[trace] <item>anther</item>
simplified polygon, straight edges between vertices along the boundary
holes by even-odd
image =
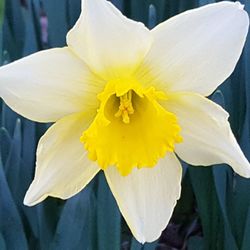
[[[134,109],[132,105],[132,92],[131,90],[127,92],[127,93],[120,97],[120,104],[119,109],[115,115],[116,118],[122,117],[122,119],[125,124],[129,124],[130,123],[130,119],[129,115],[132,115],[134,113]]]

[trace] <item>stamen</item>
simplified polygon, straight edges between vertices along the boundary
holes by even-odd
[[[127,92],[127,93],[120,97],[120,104],[119,109],[115,115],[116,118],[122,117],[122,119],[125,124],[129,124],[130,123],[130,119],[129,115],[132,115],[134,113],[134,109],[132,103],[132,90],[131,90]]]

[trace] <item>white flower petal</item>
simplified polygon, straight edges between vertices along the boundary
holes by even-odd
[[[99,169],[95,162],[88,160],[86,152],[83,145],[80,141],[80,137],[82,133],[90,123],[90,119],[84,114],[80,113],[71,115],[64,118],[55,123],[45,134],[40,140],[37,151],[37,158],[35,178],[26,194],[24,202],[26,205],[31,206],[43,201],[46,197],[51,196],[66,199],[74,195],[83,189],[91,180],[95,176]]]
[[[105,78],[115,77],[123,75],[128,75],[141,63],[151,44],[151,36],[149,30],[141,23],[133,21],[127,18],[109,2],[105,0],[82,0],[82,12],[78,21],[71,31],[68,33],[67,40],[68,45],[90,66],[93,71],[101,75]]]
[[[242,51],[245,42],[249,24],[248,14],[243,10],[243,6],[238,2],[235,3],[226,1],[224,2],[207,5],[203,7],[188,11],[174,17],[161,24],[151,31],[154,37],[154,42],[141,69],[138,73],[143,82],[150,84],[158,82],[160,87],[168,91],[180,91],[197,92],[206,96],[212,93],[233,71]]]
[[[166,105],[166,109],[176,114],[181,128],[181,134],[183,137],[183,142],[179,144],[176,144],[176,152],[181,159],[193,165],[210,165],[223,163],[227,163],[233,168],[235,172],[242,176],[249,178],[250,176],[250,165],[241,150],[231,130],[228,120],[228,113],[218,105],[214,103],[206,98],[199,95],[188,93],[178,93],[180,94],[170,95]]]
[[[160,159],[157,165],[153,168],[134,169],[132,173],[125,177],[121,176],[115,167],[109,167],[105,172],[108,183],[122,213],[135,238],[141,243],[154,241],[158,238],[167,225],[170,219],[177,200],[179,200],[181,188],[182,168],[176,156],[172,153],[168,153],[164,159]]]
[[[91,73],[85,64],[67,48],[60,49],[52,49],[37,53],[0,68],[0,95],[9,106],[18,113],[32,120],[43,122],[52,122],[72,113],[84,111],[87,109],[95,109],[99,106],[95,95],[102,90],[104,83]]]

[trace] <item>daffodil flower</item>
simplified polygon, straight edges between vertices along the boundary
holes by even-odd
[[[67,47],[52,49],[40,52],[0,68],[0,95],[11,108],[25,117],[38,122],[55,122],[40,140],[37,151],[37,159],[35,177],[24,199],[24,203],[29,206],[35,205],[50,196],[66,199],[81,191],[99,171],[103,170],[110,188],[127,223],[138,242],[151,242],[158,238],[168,223],[181,190],[182,167],[176,155],[189,164],[206,166],[214,164],[227,163],[241,176],[250,177],[250,166],[231,131],[228,121],[228,113],[207,98],[233,71],[242,51],[248,31],[249,19],[240,2],[221,2],[185,12],[172,18],[149,31],[143,24],[128,19],[107,0],[83,0],[82,5],[82,13],[76,24],[67,36]]]

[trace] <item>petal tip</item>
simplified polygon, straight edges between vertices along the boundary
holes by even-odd
[[[245,5],[240,3],[238,0],[236,3],[235,1],[235,5],[239,8],[237,9],[244,10]]]
[[[31,202],[25,197],[23,201],[23,204],[26,206],[30,207],[36,204],[32,204],[32,202]]]
[[[250,164],[247,169],[245,171],[239,172],[235,172],[238,174],[242,177],[246,178],[250,178]]]
[[[29,198],[28,192],[27,192],[24,198],[23,203],[24,205],[30,207],[36,204],[35,203],[30,197]]]
[[[31,187],[34,185],[34,182],[33,182],[26,193],[25,197],[24,198],[23,204],[30,207],[36,205],[41,202],[49,196],[46,194],[41,195],[38,191]]]

